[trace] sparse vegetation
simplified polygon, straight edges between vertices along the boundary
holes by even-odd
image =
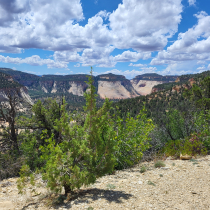
[[[160,161],[155,162],[154,165],[155,168],[165,167],[165,163],[164,162],[159,160]]]
[[[110,189],[115,189],[117,187],[115,185],[111,184],[107,184],[107,188]]]
[[[147,184],[149,185],[156,186],[155,183],[151,182],[153,181],[148,181]]]
[[[147,168],[146,166],[142,166],[140,170],[140,173],[142,173],[146,172]]]

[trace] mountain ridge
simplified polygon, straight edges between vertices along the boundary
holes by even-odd
[[[156,73],[140,75],[137,76],[131,80],[122,75],[117,75],[110,73],[108,74],[104,74],[93,76],[94,80],[94,85],[96,88],[97,93],[101,99],[107,98],[112,99],[121,99],[132,98],[141,95],[146,95],[151,93],[154,85],[175,81],[178,78],[175,76],[164,76],[156,74]],[[71,93],[78,96],[83,96],[84,92],[88,89],[88,85],[86,83],[88,79],[87,74],[60,75],[46,75],[38,76],[30,73],[26,73],[21,71],[14,70],[7,68],[0,68],[0,72],[5,73],[11,76],[13,80],[17,82],[21,85],[26,87],[29,91],[30,94],[33,98],[33,93],[37,95],[38,93],[43,94],[60,94]]]

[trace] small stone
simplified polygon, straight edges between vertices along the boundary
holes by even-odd
[[[171,169],[168,167],[161,167],[161,169],[166,170]]]
[[[138,181],[138,184],[143,184],[143,182],[142,181]]]

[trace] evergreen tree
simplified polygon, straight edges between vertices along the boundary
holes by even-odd
[[[102,108],[98,110],[96,109],[95,94],[95,89],[93,85],[92,71],[88,81],[89,89],[85,95],[87,102],[85,109],[87,114],[84,126],[75,122],[73,118],[71,119],[72,123],[69,122],[69,116],[65,109],[65,102],[61,107],[61,117],[55,120],[55,124],[54,129],[60,133],[62,137],[62,142],[56,142],[54,132],[46,141],[47,144],[41,147],[42,154],[42,158],[45,162],[45,165],[40,169],[43,179],[47,181],[47,185],[52,191],[61,192],[63,187],[65,191],[65,195],[72,192],[75,188],[79,188],[83,185],[87,185],[95,182],[96,178],[97,178],[113,171],[115,164],[115,158],[116,142],[114,139],[115,133],[113,127],[113,123],[110,116],[108,115],[108,111],[110,108],[110,104],[108,100],[106,100]],[[20,177],[18,186],[20,191],[22,188],[25,180],[24,176],[28,174],[29,167],[23,166]],[[42,138],[46,139],[48,132],[46,129],[42,134]]]

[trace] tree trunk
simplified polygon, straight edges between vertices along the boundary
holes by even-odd
[[[70,187],[70,185],[64,185],[65,195],[66,197],[68,194],[73,192]]]
[[[11,139],[15,148],[15,151],[16,149],[19,156],[20,154],[18,143],[16,131],[15,126],[12,122],[11,127]]]

